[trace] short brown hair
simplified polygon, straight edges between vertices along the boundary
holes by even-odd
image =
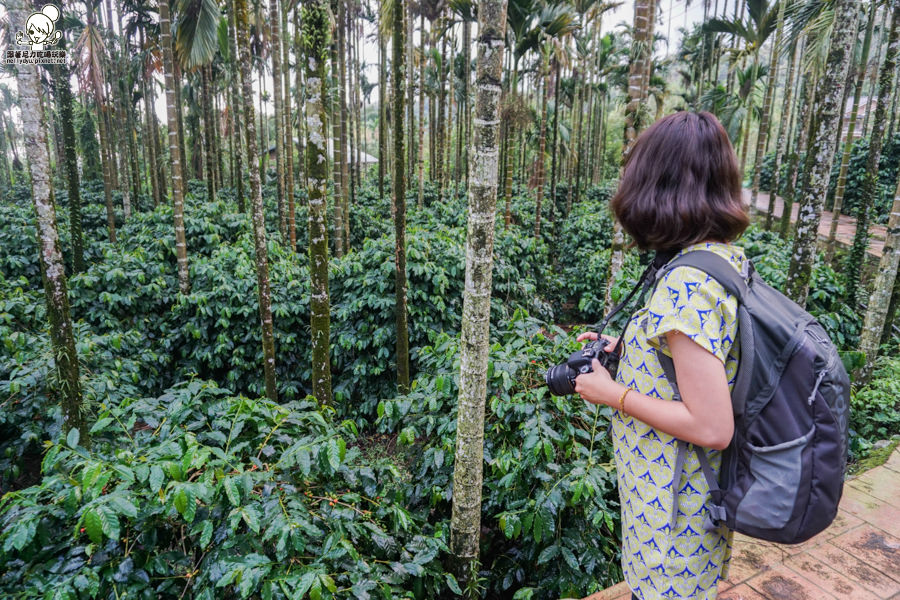
[[[741,235],[750,223],[742,202],[740,173],[735,154],[724,128],[715,116],[708,112],[694,112],[682,111],[663,117],[639,135],[627,157],[619,187],[611,202],[612,209],[626,231],[640,248],[658,250],[679,249],[704,240],[732,241]]]

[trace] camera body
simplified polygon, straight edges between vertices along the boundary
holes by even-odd
[[[619,357],[615,351],[609,353],[603,349],[609,343],[602,339],[588,343],[583,349],[571,354],[565,363],[551,367],[545,374],[545,380],[552,395],[566,395],[575,393],[575,380],[578,375],[593,372],[592,361],[595,357],[605,369],[615,378]]]

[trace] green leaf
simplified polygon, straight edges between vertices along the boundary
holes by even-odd
[[[118,513],[133,518],[137,516],[137,508],[132,501],[128,497],[119,495],[113,495],[108,498],[109,505]]]
[[[298,451],[297,463],[303,473],[304,477],[308,477],[310,473],[311,469],[311,455],[306,449]]]
[[[120,526],[118,518],[114,512],[107,505],[101,505],[96,508],[96,512],[100,520],[102,531],[109,538],[113,540],[118,540],[120,532]]]
[[[513,600],[532,600],[534,593],[534,588],[521,588],[513,595]]]
[[[67,444],[70,448],[74,449],[77,447],[80,440],[80,431],[76,428],[72,428],[68,433],[66,439]]]
[[[183,484],[178,486],[177,490],[174,495],[173,503],[177,511],[189,522],[193,521],[196,511],[196,494],[193,488],[192,484]]]
[[[328,443],[326,453],[329,464],[334,471],[339,470],[341,458],[340,454],[340,450],[336,439],[332,438]]]
[[[562,555],[565,561],[573,571],[579,571],[580,566],[578,561],[574,554],[570,549],[566,547],[562,547],[561,550]]]
[[[249,506],[241,509],[241,514],[242,518],[251,530],[255,533],[259,533],[260,530],[259,515],[255,508]]]
[[[84,515],[82,522],[85,530],[92,542],[96,544],[101,544],[103,537],[103,528],[101,520],[98,514],[92,510],[88,510]]]
[[[445,576],[446,582],[451,591],[458,595],[462,595],[462,591],[454,575],[450,573],[446,573]]]
[[[152,465],[150,469],[149,481],[150,489],[154,492],[159,492],[162,487],[164,479],[164,471],[157,465]]]
[[[234,507],[240,506],[241,500],[239,487],[232,477],[227,477],[223,479],[223,487],[230,502]]]
[[[559,549],[560,549],[558,545],[551,545],[544,549],[540,554],[537,560],[537,564],[540,565],[545,563],[555,558],[559,553]]]
[[[318,581],[318,573],[314,572],[306,572],[301,578],[295,589],[295,594],[293,597],[300,599],[308,592],[314,581]]]
[[[210,543],[213,531],[213,526],[211,520],[204,520],[203,523],[202,530],[199,542],[202,549],[205,549]]]
[[[96,433],[104,428],[108,425],[114,421],[111,417],[105,417],[98,420],[91,428],[89,433]]]
[[[337,587],[333,579],[328,575],[324,574],[319,575],[319,579],[326,588],[333,594],[337,592]]]

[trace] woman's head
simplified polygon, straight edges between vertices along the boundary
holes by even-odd
[[[688,112],[684,111],[664,117],[642,132],[635,142],[626,161],[622,179],[611,205],[616,216],[640,248],[657,250],[681,248],[705,240],[731,241],[740,236],[750,223],[741,199],[741,180],[736,158],[726,132],[715,116],[707,112]]]

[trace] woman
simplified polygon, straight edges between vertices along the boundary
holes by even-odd
[[[729,445],[734,429],[730,390],[736,374],[739,357],[737,341],[737,302],[717,282],[698,269],[683,267],[669,271],[659,282],[645,306],[632,316],[622,334],[624,339],[616,380],[595,361],[593,372],[578,376],[575,389],[586,401],[615,407],[612,428],[622,512],[622,564],[626,580],[637,600],[716,598],[718,581],[726,577],[732,542],[732,532],[723,526],[708,531],[704,526],[709,510],[709,490],[695,453],[691,451],[682,473],[674,474],[678,439],[705,448],[714,469],[718,471],[722,450]],[[742,249],[731,244],[750,223],[741,201],[741,182],[736,157],[723,127],[712,113],[678,112],[656,122],[638,137],[626,162],[620,188],[610,203],[616,216],[639,248],[659,251],[676,250],[678,255],[702,248],[728,259],[739,272],[745,258]],[[656,351],[672,356],[682,402],[674,401]],[[605,336],[607,352],[614,349],[616,339]],[[597,339],[597,333],[584,333],[578,340]],[[674,528],[670,525],[673,510],[677,512]]]

